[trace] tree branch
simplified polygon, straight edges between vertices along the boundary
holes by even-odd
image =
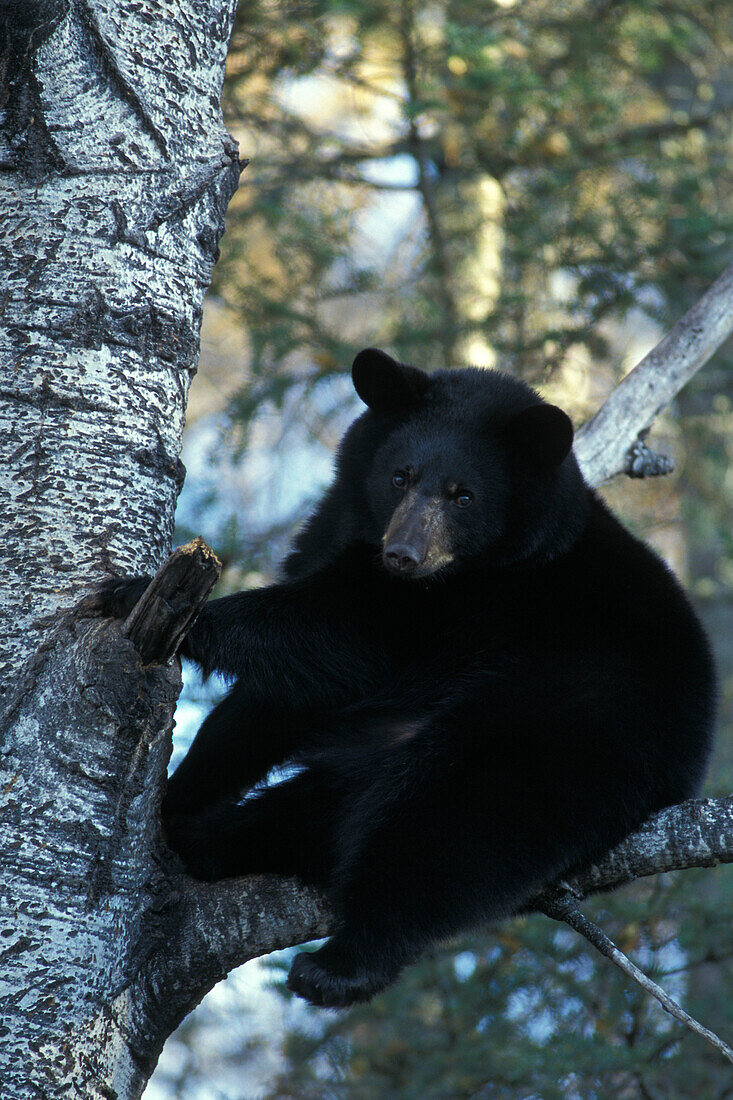
[[[164,1041],[209,990],[238,965],[272,951],[326,935],[331,931],[331,919],[323,898],[313,890],[307,890],[291,878],[257,875],[210,884],[197,882],[178,869],[181,865],[171,856],[162,858],[161,865],[166,869],[165,886],[153,907],[149,908],[139,928],[136,966],[131,969],[129,980],[118,993],[128,995],[140,1008],[141,1019],[155,1019],[159,1046],[151,1051],[153,1066]]]
[[[182,949],[187,953],[184,970],[196,988],[178,989],[184,1003],[186,997],[197,1000],[225,973],[251,959],[280,948],[333,933],[333,919],[326,902],[316,891],[299,886],[294,880],[268,876],[255,876],[203,885],[183,876],[176,882],[180,897],[179,932],[166,938],[167,948],[156,948],[155,966],[177,974],[180,983]],[[562,886],[579,900],[591,893],[613,889],[638,878],[675,870],[733,862],[733,795],[725,798],[690,800],[662,811],[614,849],[603,860]],[[546,912],[557,900],[557,888],[548,888],[526,905],[525,912]]]
[[[663,469],[639,466],[639,455],[633,449],[644,436],[654,419],[733,332],[733,265],[731,265],[671,330],[618,385],[598,412],[579,432],[576,438],[575,452],[584,474],[590,485],[599,485],[622,471],[634,476],[646,476],[650,473],[668,472],[668,466]]]
[[[733,794],[722,798],[693,799],[666,809],[652,817],[638,830],[629,836],[598,863],[588,868],[571,880],[570,885],[579,899],[595,892],[615,889],[639,878],[666,872],[733,862]]]
[[[591,943],[602,954],[609,959],[662,1005],[663,1009],[694,1032],[702,1037],[723,1054],[726,1059],[733,1064],[733,1050],[713,1032],[701,1024],[691,1016],[668,994],[637,967],[611,940],[600,927],[579,912],[572,890],[559,887],[552,896],[546,894],[542,909],[545,915],[560,922],[566,923]]]

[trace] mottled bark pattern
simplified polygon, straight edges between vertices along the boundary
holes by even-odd
[[[182,1014],[171,962],[164,989],[146,967],[162,943],[175,936],[170,917],[178,891],[167,874],[157,822],[179,676],[177,666],[144,665],[120,625],[58,614],[105,572],[154,572],[169,552],[175,501],[184,476],[179,454],[188,385],[196,366],[201,309],[240,165],[235,144],[223,128],[219,100],[235,0],[25,0],[0,4],[0,517],[0,693],[5,711],[0,717],[0,1086],[3,1097],[135,1097],[143,1089],[163,1040]],[[218,962],[186,982],[186,1010],[221,973]]]
[[[170,717],[178,691],[178,669],[156,666],[144,671],[118,625],[68,622],[58,626],[47,647],[26,670],[11,697],[5,720],[0,773],[0,883],[0,951],[0,1077],[4,1097],[125,1097],[138,1096],[155,1060],[148,1048],[149,1025],[140,1016],[131,980],[139,952],[148,949],[140,934],[146,914],[160,905],[166,880],[151,854],[159,844],[157,804],[170,748]]]
[[[137,1099],[154,1068],[165,1039],[208,990],[240,961],[324,932],[328,920],[322,901],[288,881],[261,877],[210,886],[193,882],[163,845],[159,825],[159,806],[171,743],[171,717],[180,685],[178,662],[143,664],[139,650],[161,638],[160,617],[152,616],[150,633],[137,631],[134,643],[122,622],[87,618],[89,601],[77,612],[63,615],[6,698],[0,772],[0,1094],[7,1098],[84,1096],[88,1100]],[[194,543],[187,572],[200,593],[213,582],[210,559]],[[165,593],[177,588],[182,570],[180,550],[171,560],[168,576],[160,575],[143,596],[139,606],[155,604],[154,586]],[[190,603],[180,609],[182,623],[190,621]]]
[[[709,867],[733,862],[733,795],[722,798],[694,799],[668,809],[657,815],[615,849],[601,862],[573,880],[571,886],[578,897],[603,890],[614,889],[645,876],[695,867]]]
[[[73,600],[81,585],[104,570],[155,571],[169,550],[175,500],[184,476],[179,453],[188,386],[197,361],[201,305],[217,252],[226,205],[238,181],[239,165],[235,144],[222,126],[219,100],[234,0],[207,3],[151,0],[72,0],[68,3],[29,3],[6,17],[0,36],[4,76],[0,124],[0,515],[15,517],[0,543],[0,685],[39,644],[42,616]]]

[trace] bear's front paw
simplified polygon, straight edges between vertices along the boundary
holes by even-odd
[[[87,615],[123,619],[127,617],[150,583],[151,578],[147,576],[139,577],[111,577],[102,581],[94,591],[84,598],[79,609]]]
[[[369,1000],[393,981],[398,972],[389,975],[366,971],[362,965],[357,967],[350,959],[329,950],[329,944],[318,951],[311,953],[301,953],[296,956],[292,964],[287,981],[287,987],[316,1007],[341,1008]]]

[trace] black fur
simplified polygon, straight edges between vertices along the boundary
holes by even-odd
[[[388,984],[427,946],[483,922],[515,913],[543,886],[597,859],[652,813],[697,792],[710,746],[715,688],[707,641],[675,577],[653,552],[627,532],[583,482],[571,450],[572,429],[566,416],[517,380],[492,371],[465,370],[426,375],[367,350],[354,364],[359,392],[373,406],[351,426],[340,447],[334,483],[296,541],[279,584],[210,602],[181,649],[204,669],[237,677],[229,694],[208,716],[168,788],[164,809],[170,841],[194,875],[205,880],[265,871],[295,875],[328,891],[339,925],[321,950],[296,957],[288,984],[315,1005],[340,1006],[367,999]],[[293,777],[239,798],[283,762],[299,766]],[[108,610],[124,613],[140,590],[124,581],[108,599]]]

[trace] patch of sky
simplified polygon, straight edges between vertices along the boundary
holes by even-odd
[[[221,677],[214,675],[204,681],[197,667],[189,661],[183,661],[183,688],[177,706],[174,718],[173,749],[168,768],[169,776],[176,769],[188,750],[199,727],[205,716],[223,696],[226,690],[226,684]]]
[[[462,982],[467,980],[474,974],[477,964],[476,954],[470,950],[457,953],[453,961],[454,969],[457,980]]]
[[[531,1040],[539,1044],[547,1043],[557,1031],[559,1022],[556,1014],[542,1004],[543,995],[540,989],[522,988],[512,993],[508,998],[506,1013],[507,1017],[520,1023]]]
[[[361,162],[361,173],[363,177],[385,190],[375,194],[362,210],[357,220],[357,229],[354,242],[355,250],[376,266],[383,266],[389,263],[395,251],[412,233],[417,223],[421,223],[421,200],[415,189],[417,182],[417,166],[414,158],[406,154],[385,159]]]
[[[366,160],[360,163],[360,170],[364,179],[378,186],[383,186],[387,188],[395,187],[416,188],[418,184],[418,167],[415,158],[408,154],[401,154],[392,157]]]
[[[182,457],[188,472],[177,510],[177,521],[188,529],[200,529],[214,542],[231,515],[236,515],[242,527],[256,535],[297,516],[328,483],[332,470],[333,453],[310,433],[306,424],[294,414],[295,407],[303,401],[302,387],[295,387],[285,399],[283,410],[275,410],[265,402],[251,427],[247,449],[241,457],[235,457],[226,443],[231,428],[224,414],[205,418],[195,424],[186,434]],[[319,410],[317,406],[326,395],[312,394],[316,407],[310,415],[328,415],[328,409]]]

